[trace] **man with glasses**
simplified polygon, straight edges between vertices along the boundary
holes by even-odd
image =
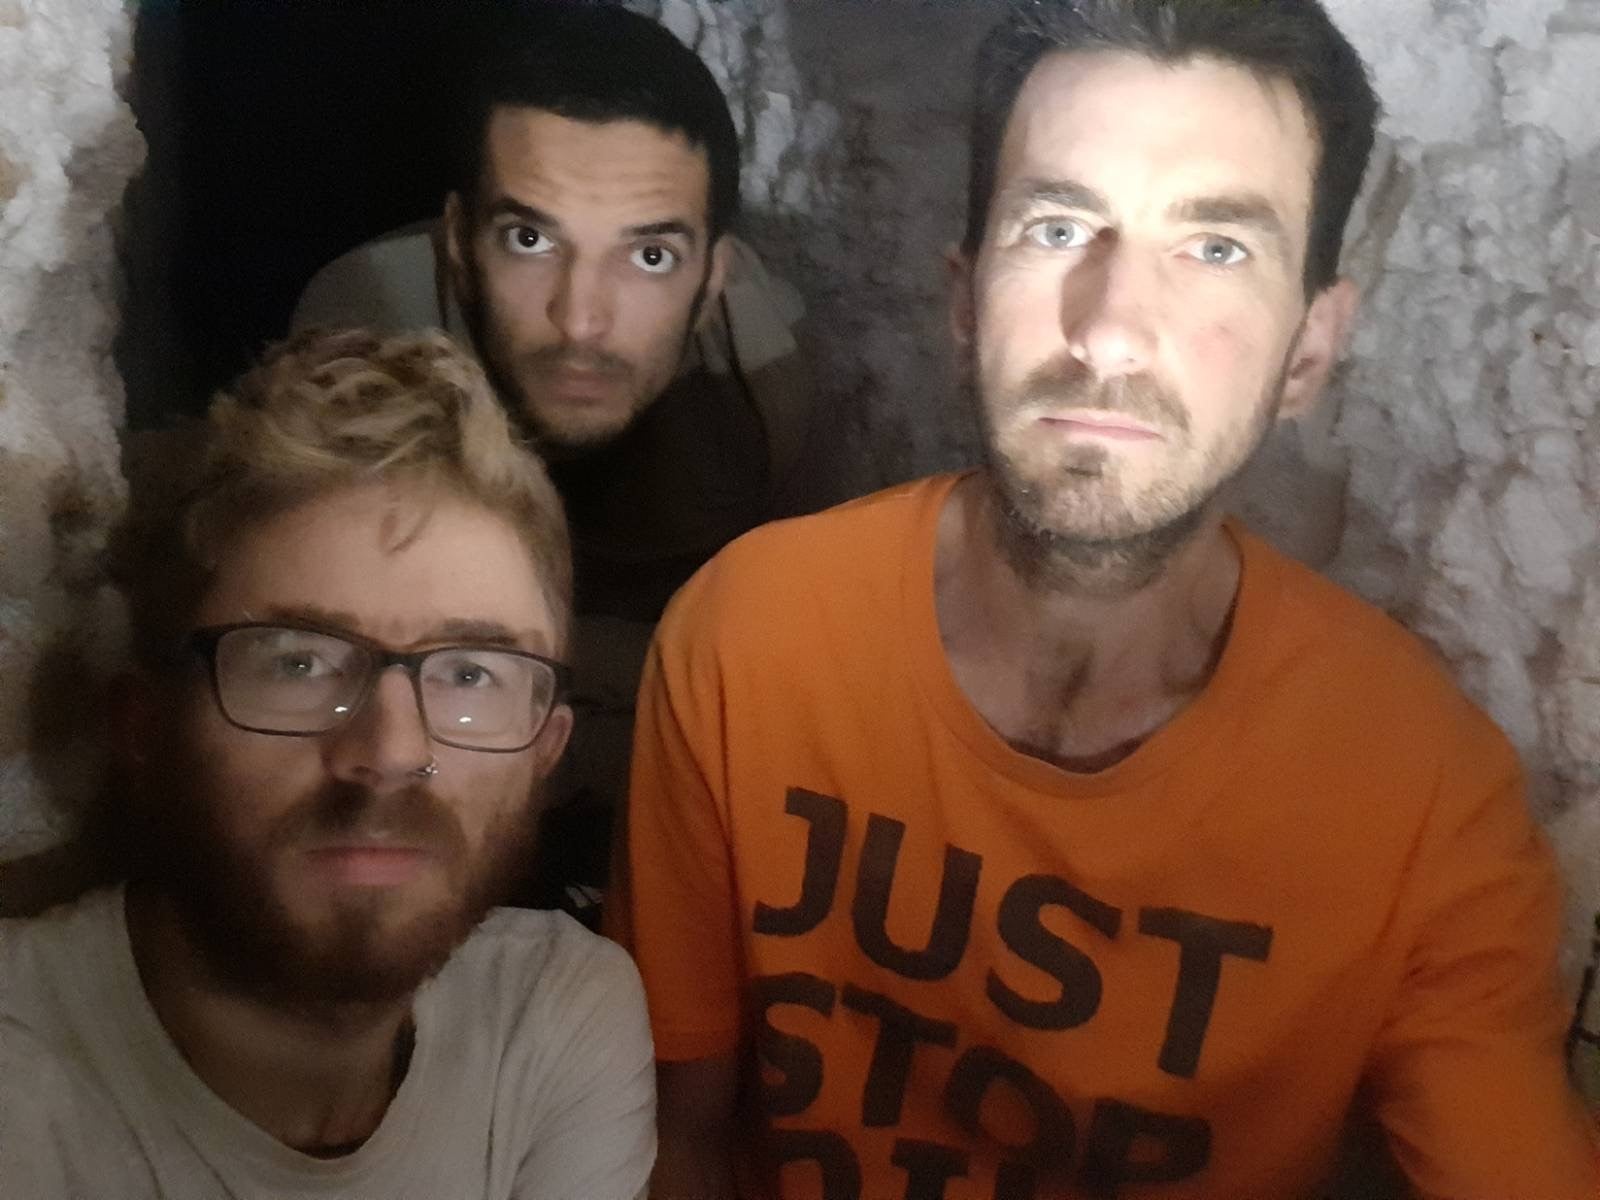
[[[516,441],[480,370],[440,334],[379,340],[350,332],[289,342],[212,407],[195,488],[168,503],[139,493],[119,548],[138,664],[114,705],[121,843],[128,855],[126,882],[34,919],[0,925],[0,1194],[36,1197],[98,1196],[633,1197],[643,1190],[654,1154],[652,1057],[638,978],[623,953],[558,913],[492,910],[527,863],[547,778],[566,744],[573,716],[563,698],[571,571],[564,521],[542,464]]]

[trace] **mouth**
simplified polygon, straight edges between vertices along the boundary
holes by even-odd
[[[411,882],[428,868],[435,856],[419,847],[363,842],[319,847],[308,851],[306,856],[315,875],[336,886],[375,888],[395,887]]]
[[[564,400],[602,400],[611,397],[625,381],[625,375],[621,372],[578,367],[558,367],[542,372],[541,385],[546,394],[552,394]]]
[[[1038,418],[1038,424],[1059,435],[1122,442],[1143,442],[1163,440],[1163,435],[1157,427],[1120,413],[1097,410],[1070,410]]]

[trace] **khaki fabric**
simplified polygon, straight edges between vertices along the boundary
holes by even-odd
[[[162,1027],[143,991],[127,937],[121,889],[108,889],[34,919],[0,924],[0,1195],[40,1199],[291,1200],[317,1198],[408,1200],[630,1200],[643,1194],[655,1151],[652,1053],[638,977],[623,953],[560,914],[498,910],[465,942],[415,1000],[416,1044],[409,1070],[378,1130],[357,1152],[332,1160],[308,1157],[281,1144],[223,1102],[193,1073]]]

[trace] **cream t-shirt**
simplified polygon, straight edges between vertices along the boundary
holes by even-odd
[[[358,1151],[335,1160],[314,1159],[285,1146],[226,1104],[188,1067],[147,1001],[128,942],[121,890],[110,888],[31,920],[0,921],[0,1195],[42,1199],[291,1200],[332,1197],[367,1200],[631,1200],[644,1194],[655,1151],[653,1058],[640,982],[626,953],[558,913],[499,909],[492,914],[415,998],[416,1044],[409,1070],[377,1131]]]

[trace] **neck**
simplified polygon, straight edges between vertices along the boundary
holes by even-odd
[[[1088,544],[1053,541],[1051,556],[1023,554],[987,478],[979,474],[959,484],[941,519],[936,588],[940,630],[957,682],[986,720],[1018,749],[1070,769],[1094,771],[1124,758],[1197,696],[1213,674],[1226,640],[1241,567],[1216,507],[1207,507],[1169,531],[1131,543]]]
[[[375,1132],[404,1073],[412,1035],[410,999],[392,1004],[294,1007],[266,1002],[223,988],[209,970],[171,902],[153,891],[130,886],[127,901],[128,930],[141,980],[156,1015],[194,1072],[231,1107],[288,1146],[315,1155],[349,1152]]]

